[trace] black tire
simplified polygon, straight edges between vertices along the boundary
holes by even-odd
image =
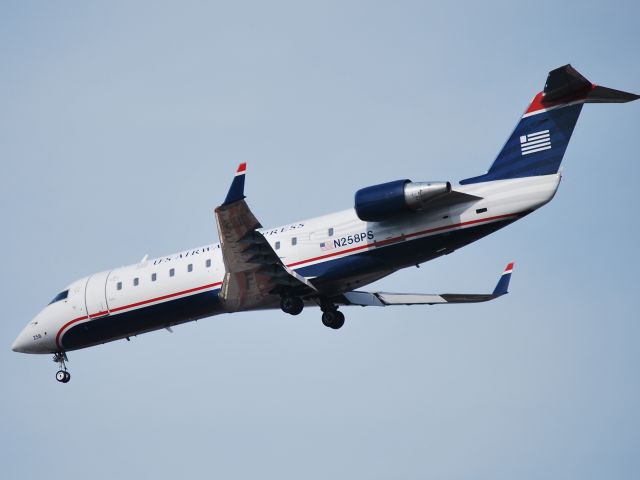
[[[333,325],[330,327],[334,329],[339,329],[343,326],[345,322],[345,318],[344,314],[340,311],[336,311],[335,314]]]
[[[64,378],[63,383],[68,383],[70,380],[71,376],[69,372],[67,371],[65,371],[65,380]]]
[[[344,325],[345,319],[344,314],[337,310],[330,310],[322,313],[322,323],[327,327],[335,330],[340,329]]]
[[[323,325],[329,328],[333,328],[332,326],[334,321],[335,311],[327,311],[322,313],[322,321]]]
[[[280,306],[283,311],[291,315],[297,315],[301,313],[304,307],[304,303],[302,299],[298,297],[282,297],[280,302]]]
[[[69,380],[66,380],[67,376],[66,377],[66,372],[62,370],[59,370],[56,374],[56,379],[57,381],[63,383],[65,383]]]

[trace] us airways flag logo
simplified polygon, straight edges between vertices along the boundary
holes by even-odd
[[[334,245],[333,242],[329,241],[327,242],[322,242],[320,243],[320,247],[322,251],[326,251],[334,249]]]
[[[550,133],[548,129],[541,131],[521,136],[520,135],[521,154],[525,155],[551,149]]]

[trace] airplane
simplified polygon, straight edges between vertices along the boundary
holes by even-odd
[[[346,318],[338,307],[453,304],[486,302],[506,295],[514,263],[509,263],[491,294],[417,294],[361,291],[361,287],[406,267],[417,265],[451,253],[520,219],[551,201],[561,182],[560,165],[584,103],[623,103],[639,99],[637,95],[593,84],[568,64],[548,72],[545,88],[534,97],[487,173],[461,180],[454,188],[450,182],[414,182],[406,178],[363,188],[355,192],[354,208],[273,228],[263,228],[250,209],[244,195],[246,162],[239,165],[224,201],[214,210],[220,242],[152,259],[145,256],[139,263],[89,275],[68,285],[22,330],[11,347],[17,353],[52,354],[59,367],[55,378],[64,384],[70,381],[67,352],[130,337],[219,314],[276,308],[295,316],[306,307],[319,306],[323,325],[336,330],[342,327]]]

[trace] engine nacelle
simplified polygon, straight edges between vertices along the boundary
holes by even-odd
[[[382,221],[398,215],[422,210],[433,200],[450,192],[451,188],[450,182],[411,182],[408,178],[368,187],[358,190],[355,195],[355,209],[359,218],[364,221]]]

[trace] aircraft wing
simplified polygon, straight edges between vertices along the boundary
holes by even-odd
[[[315,288],[309,281],[284,265],[267,240],[258,230],[261,226],[245,201],[244,190],[246,163],[242,163],[238,168],[224,203],[215,209],[215,214],[225,270],[220,296],[221,300],[228,311],[236,311],[254,308],[279,300],[281,292],[300,295],[314,292]]]
[[[508,293],[508,287],[514,264],[509,262],[500,278],[493,292],[489,294],[421,294],[403,293],[373,292],[353,291],[342,294],[344,305],[375,306],[410,305],[428,305],[454,303],[478,303],[492,300]]]

